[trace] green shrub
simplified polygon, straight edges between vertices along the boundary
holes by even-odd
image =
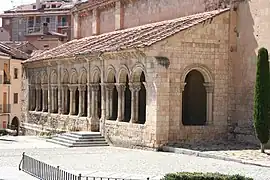
[[[183,172],[179,172],[177,173],[173,173],[167,174],[160,180],[253,180],[252,178],[248,178],[243,176],[237,175],[227,175],[216,173],[195,173]]]
[[[4,129],[0,129],[0,136],[3,136],[8,134],[8,132]]]

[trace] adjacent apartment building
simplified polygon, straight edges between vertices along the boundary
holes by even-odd
[[[0,42],[0,129],[5,129],[9,126],[13,126],[13,129],[19,127],[19,125],[21,114],[20,98],[21,94],[21,81],[22,81],[21,77],[22,67],[21,62],[29,57],[29,55],[11,46],[4,43]]]
[[[70,11],[76,2],[77,1],[71,0],[36,0],[36,3],[22,5],[10,10],[4,11],[4,13],[0,15],[0,18],[2,18],[2,23],[3,29],[9,33],[11,41],[28,41],[39,49],[46,49],[55,47],[62,44],[70,39],[71,25],[71,13]]]

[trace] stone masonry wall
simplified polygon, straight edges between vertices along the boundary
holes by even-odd
[[[210,21],[194,26],[171,37],[164,41],[158,43],[148,51],[157,52],[157,56],[164,56],[169,58],[170,65],[166,75],[165,71],[158,76],[165,81],[165,85],[159,87],[158,92],[158,112],[157,117],[164,117],[157,119],[157,133],[158,139],[165,141],[167,140],[161,138],[168,133],[169,143],[175,143],[181,141],[200,141],[204,140],[208,141],[218,138],[227,138],[228,98],[228,85],[230,80],[228,74],[229,67],[228,66],[228,49],[229,37],[228,33],[229,27],[229,11],[214,18]],[[209,70],[214,81],[213,108],[213,122],[208,122],[211,124],[204,126],[183,126],[181,120],[182,108],[181,85],[183,82],[183,72],[190,67],[204,67]],[[169,86],[169,96],[166,96],[168,90],[166,86]]]
[[[167,0],[135,0],[131,1],[122,1],[122,4],[120,14],[116,16],[117,9],[116,3],[104,6],[98,7],[99,15],[97,28],[100,33],[104,33],[113,31],[117,28],[115,24],[121,19],[121,29],[129,28],[150,23],[166,20],[178,18],[180,17],[213,10],[228,7],[230,3],[230,0]],[[79,22],[81,25],[79,31],[82,37],[90,36],[91,35],[89,28],[83,28],[86,27],[93,27],[90,21],[95,21],[90,14],[93,14],[86,9],[88,15],[82,18],[80,18]],[[236,1],[243,1],[241,0],[233,0]]]
[[[254,137],[254,132],[252,123],[253,121],[253,114],[254,92],[255,81],[256,71],[256,59],[257,53],[259,48],[264,47],[270,49],[270,38],[268,30],[270,25],[269,19],[270,17],[270,2],[267,0],[259,0],[255,1],[246,1],[239,4],[237,11],[238,16],[237,21],[237,26],[235,30],[237,33],[237,51],[238,57],[234,60],[233,65],[233,79],[235,98],[235,102],[233,117],[238,126],[235,129],[235,135],[237,139],[242,141],[257,142],[257,141]]]

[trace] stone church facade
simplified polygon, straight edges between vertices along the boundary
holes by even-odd
[[[237,133],[237,129],[250,126],[250,122],[242,123],[241,114],[238,109],[243,107],[235,92],[240,90],[241,83],[235,81],[238,74],[242,69],[237,66],[243,56],[238,50],[242,48],[239,42],[239,21],[243,16],[244,11],[238,10],[245,7],[247,2],[239,2],[229,5],[227,1],[207,3],[194,0],[198,5],[191,10],[191,4],[184,4],[178,7],[189,10],[176,12],[165,16],[171,8],[153,6],[154,0],[136,0],[126,4],[119,1],[101,2],[97,4],[86,3],[76,7],[73,13],[74,38],[79,38],[24,61],[23,88],[24,94],[22,112],[25,129],[29,131],[44,128],[60,131],[99,131],[113,144],[123,146],[144,146],[156,148],[166,144],[188,141],[211,141],[219,139],[253,137],[251,129],[247,137]],[[148,7],[149,18],[144,14],[145,19],[139,15],[138,21],[133,21],[134,17],[129,15],[133,8]],[[179,0],[174,0],[175,4],[184,3]],[[155,13],[160,14],[159,18],[155,17]]]

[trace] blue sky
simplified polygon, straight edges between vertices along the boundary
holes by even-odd
[[[0,0],[1,4],[0,7],[0,11],[1,13],[6,10],[14,8],[13,7],[14,4],[14,6],[19,6],[17,5],[32,3],[36,1],[34,0],[4,0]],[[13,1],[13,4],[12,6],[12,1]]]

